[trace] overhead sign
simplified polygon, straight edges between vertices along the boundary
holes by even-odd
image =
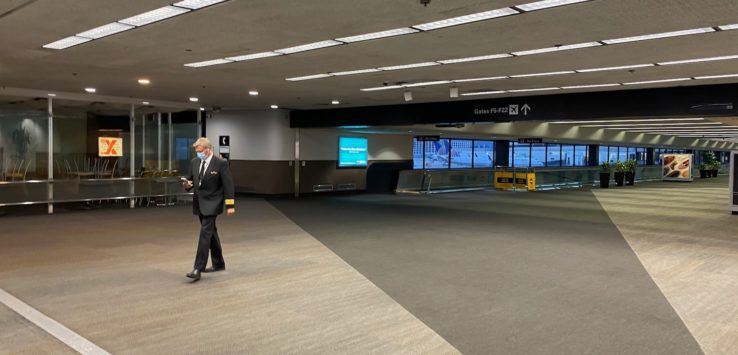
[[[543,138],[518,138],[518,143],[543,143]]]
[[[416,136],[415,138],[419,141],[438,141],[440,140],[440,136],[436,135],[434,136]]]
[[[230,136],[219,136],[219,145],[222,146],[230,146]]]
[[[98,137],[98,153],[99,157],[123,157],[123,138],[117,137]]]

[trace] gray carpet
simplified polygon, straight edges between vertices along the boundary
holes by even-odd
[[[336,253],[465,354],[702,354],[700,348],[590,191],[566,191],[526,193],[494,192],[461,193],[429,196],[359,195],[271,200],[272,204]]]

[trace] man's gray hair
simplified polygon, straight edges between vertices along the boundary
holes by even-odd
[[[206,149],[212,149],[212,145],[209,140],[209,139],[205,137],[200,137],[202,138],[198,138],[196,142],[193,145],[193,147],[197,147],[200,146]]]

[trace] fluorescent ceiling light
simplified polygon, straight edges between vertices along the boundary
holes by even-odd
[[[452,64],[459,63],[476,61],[487,60],[512,57],[512,55],[506,53],[504,54],[498,54],[479,56],[463,58],[440,60],[437,62],[444,64]]]
[[[406,27],[400,28],[372,33],[353,36],[340,38],[336,38],[336,40],[341,42],[350,43],[376,39],[409,34],[419,32],[419,30],[413,28]]]
[[[700,80],[709,79],[714,79],[729,78],[733,78],[738,77],[738,74],[727,74],[725,75],[720,75],[706,76],[702,76],[696,77],[694,78]]]
[[[662,83],[693,80],[690,78],[674,78],[676,79],[671,79],[657,80],[647,81],[633,82],[623,83],[623,85],[638,85],[645,84]]]
[[[586,85],[566,86],[562,87],[562,89],[579,89],[592,88],[611,87],[620,86],[620,84],[614,83],[612,84],[600,84]]]
[[[425,62],[421,63],[418,63],[402,65],[393,66],[381,67],[378,69],[388,71],[393,70],[397,70],[414,68],[431,66],[440,65],[440,63],[436,62]]]
[[[273,109],[277,109],[280,107],[277,105],[271,105],[270,108]]]
[[[652,121],[701,121],[705,118],[669,118],[667,119],[626,119],[604,120],[596,120],[574,121],[561,121],[547,122],[553,124],[568,124],[591,123],[598,123],[621,122],[629,122]]]
[[[591,0],[545,0],[514,6],[517,8],[526,11],[532,11],[561,6],[573,4],[590,1]]]
[[[138,79],[138,83],[142,85],[149,85],[151,83],[150,80],[151,79],[144,78],[140,78],[142,79]]]
[[[576,72],[574,71],[561,71],[557,72],[551,72],[539,73],[527,74],[511,75],[510,78],[521,78],[530,77],[547,76],[560,75],[569,74],[573,74]]]
[[[259,94],[260,93],[256,90],[251,90],[248,92],[250,96],[258,96]]]
[[[119,21],[117,21],[121,23],[138,27],[163,20],[169,18],[185,13],[191,10],[179,7],[170,6],[166,6],[160,8],[137,15]]]
[[[95,93],[96,91],[96,89],[91,87],[86,88],[84,90],[88,93]]]
[[[315,42],[313,43],[302,45],[286,48],[275,50],[274,52],[285,54],[290,54],[307,51],[323,48],[335,46],[345,44],[334,40],[327,40],[325,41]]]
[[[329,77],[332,76],[329,74],[317,74],[313,75],[309,75],[307,76],[288,78],[284,80],[291,81],[298,81],[314,79]]]
[[[83,43],[87,42],[91,40],[90,38],[86,38],[74,36],[71,36],[45,45],[44,44],[43,48],[52,49],[63,49],[67,48]]]
[[[441,81],[421,82],[417,83],[403,85],[406,87],[415,87],[428,86],[435,85],[448,84],[452,82],[448,80],[444,80],[442,81]]]
[[[382,71],[379,69],[372,68],[370,69],[364,69],[348,71],[330,73],[331,75],[338,76],[360,74],[378,72]]]
[[[727,56],[711,57],[685,60],[675,61],[664,62],[656,63],[661,66],[680,64],[694,63],[714,61],[737,59],[738,59],[738,55],[731,55]]]
[[[403,86],[401,85],[390,85],[386,86],[376,87],[368,88],[359,89],[362,91],[368,91],[366,92],[373,91],[377,91],[394,89],[403,88]]]
[[[129,25],[115,22],[108,24],[79,33],[78,32],[77,36],[87,38],[96,39],[100,38],[125,31],[136,27]]]
[[[509,90],[507,91],[513,93],[526,92],[545,91],[555,90],[559,90],[561,88],[555,87],[548,87],[546,88],[541,88],[527,89],[523,89]]]
[[[730,24],[732,25],[728,25],[718,26],[719,29],[724,30],[729,30],[738,29],[738,24]]]
[[[598,42],[587,42],[583,43],[568,45],[558,46],[538,49],[523,51],[515,52],[511,53],[516,56],[521,56],[537,54],[552,52],[569,50],[576,49],[592,47],[601,46],[602,44]]]
[[[498,80],[507,79],[510,77],[506,76],[498,76],[496,77],[490,77],[472,78],[464,79],[454,80],[452,81],[458,83],[467,82],[481,81]]]
[[[474,22],[512,15],[520,13],[520,12],[511,8],[502,8],[499,9],[483,12],[468,15],[431,22],[413,26],[411,27],[426,31],[458,25]]]
[[[334,100],[330,103],[333,105],[337,105],[340,104],[340,101],[336,100]]]
[[[145,105],[149,105],[150,103],[146,101],[143,101],[142,104]]]
[[[701,28],[669,32],[646,35],[637,36],[620,38],[601,41],[607,44],[615,44],[647,40],[664,38],[682,36],[714,32],[715,30],[709,26],[705,28]]]
[[[191,97],[190,96],[189,101],[193,102],[197,102],[200,100],[196,97]]]
[[[233,62],[233,61],[225,59],[213,59],[215,60],[211,60],[199,62],[184,64],[186,65],[184,66],[197,68],[202,67],[216,65],[229,63]]]
[[[508,92],[506,91],[499,90],[497,91],[490,91],[474,92],[462,93],[461,96],[470,96],[483,95],[502,94]]]
[[[621,66],[607,67],[595,68],[576,70],[576,72],[581,73],[592,72],[607,71],[616,70],[631,69],[647,67],[652,67],[656,64],[652,64],[648,63],[650,64],[645,64],[629,65]]]
[[[182,7],[194,10],[209,6],[226,1],[227,0],[185,0],[172,4],[175,6]]]
[[[608,124],[586,125],[580,125],[580,127],[602,127],[621,128],[644,127],[653,127],[664,126],[668,127],[673,126],[695,126],[695,128],[702,128],[697,126],[706,125],[706,126],[713,125],[722,125],[722,123],[716,122],[699,122],[695,123],[646,123],[624,124]]]
[[[270,52],[259,52],[261,53],[256,53],[238,56],[228,57],[224,58],[227,60],[234,61],[243,61],[256,59],[270,57],[279,56],[283,55],[282,53]]]

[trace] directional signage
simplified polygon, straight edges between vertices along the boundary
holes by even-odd
[[[435,135],[433,136],[416,136],[417,141],[438,141],[440,140],[440,136],[439,135]]]
[[[222,146],[230,146],[230,136],[219,136],[219,145]]]
[[[518,143],[543,143],[543,138],[518,138]]]

